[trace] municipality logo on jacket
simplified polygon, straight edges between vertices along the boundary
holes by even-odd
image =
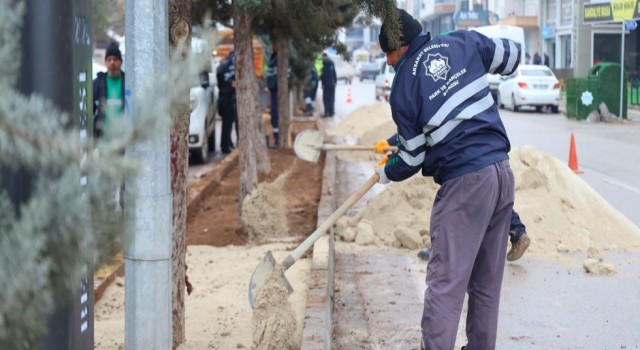
[[[441,79],[446,80],[448,72],[452,69],[448,64],[448,57],[445,57],[438,53],[439,54],[429,54],[427,58],[423,63],[426,69],[426,73],[425,74],[433,78],[434,82]]]

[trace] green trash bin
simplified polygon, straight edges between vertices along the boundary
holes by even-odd
[[[583,120],[587,118],[591,112],[597,110],[599,98],[599,88],[597,79],[579,77],[581,78],[568,78],[565,80],[566,104],[565,108],[567,117],[579,120]]]
[[[611,113],[619,117],[620,113],[620,64],[611,62],[602,62],[591,67],[588,73],[588,78],[597,81],[597,94],[598,98],[593,100],[596,102],[596,107],[600,105],[601,102],[604,102]],[[622,117],[627,119],[628,96],[627,92],[628,84],[628,77],[626,71],[624,73],[623,96],[623,110]]]

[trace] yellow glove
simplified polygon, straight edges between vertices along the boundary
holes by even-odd
[[[384,139],[377,142],[374,149],[375,153],[385,154],[387,152],[387,148],[390,146],[387,140],[385,139]]]
[[[378,183],[383,184],[389,183],[391,181],[387,178],[384,168],[385,170],[385,165],[389,157],[385,156],[375,167],[374,169],[379,176]]]

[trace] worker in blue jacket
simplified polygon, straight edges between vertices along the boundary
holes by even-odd
[[[381,183],[406,180],[421,170],[423,176],[432,176],[440,186],[432,208],[430,226],[432,252],[428,263],[422,322],[422,349],[453,349],[465,294],[469,296],[466,324],[467,350],[493,350],[496,344],[499,304],[510,221],[514,199],[514,178],[508,159],[510,145],[507,134],[489,90],[486,73],[508,75],[515,71],[520,60],[520,46],[511,40],[491,39],[474,31],[459,31],[431,38],[429,34],[423,35],[420,23],[400,8],[398,17],[386,16],[379,37],[380,47],[385,52],[388,64],[393,66],[396,72],[389,100],[398,135],[398,151],[390,156],[386,163],[375,168]],[[399,21],[401,32],[400,42],[394,45],[386,35],[390,18]]]

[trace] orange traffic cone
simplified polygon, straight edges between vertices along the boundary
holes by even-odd
[[[352,103],[351,92],[350,86],[349,88],[348,86],[348,90],[346,102],[347,104]]]
[[[574,134],[572,132],[571,137],[570,145],[569,160],[568,165],[572,171],[576,174],[581,174],[584,172],[581,170],[579,170],[578,163],[577,154],[576,150]]]

